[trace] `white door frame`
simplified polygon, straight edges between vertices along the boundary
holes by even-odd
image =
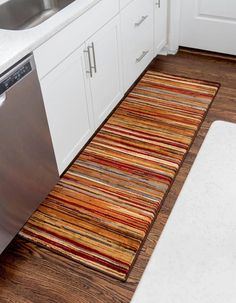
[[[181,0],[169,0],[168,23],[168,43],[166,49],[166,53],[169,54],[176,54],[178,51],[180,43],[180,28]]]

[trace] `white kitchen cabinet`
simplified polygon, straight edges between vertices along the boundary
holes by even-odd
[[[167,42],[167,5],[168,0],[154,0],[154,56],[156,56],[162,49],[166,44]]]
[[[87,50],[87,76],[90,80],[90,93],[92,102],[95,125],[97,128],[114,108],[121,99],[123,95],[122,77],[121,70],[121,53],[119,20],[118,16],[100,30],[90,39],[86,42]]]
[[[154,6],[154,0],[113,0],[102,0],[83,15],[57,33],[34,51],[35,59],[42,90],[49,125],[59,172],[61,174],[78,153],[95,131],[102,123],[122,98],[125,91],[129,89],[149,64],[157,52],[166,43],[167,0],[161,0]],[[121,6],[119,11],[119,2]]]
[[[86,73],[84,63],[84,46],[82,46],[55,68],[45,77],[41,81],[41,86],[48,120],[53,143],[56,158],[59,172],[61,174],[77,154],[92,134],[94,130],[92,119],[92,111],[90,102],[86,92],[88,83],[84,73]]]
[[[154,18],[153,9],[153,0],[134,0],[125,7],[121,12],[121,28],[122,46],[123,68],[124,87],[127,91],[130,87],[139,76],[142,73],[153,58],[153,33],[154,27],[153,16]]]
[[[121,99],[124,93],[122,85],[120,40],[119,18],[116,17],[98,31],[79,48],[57,65],[47,74],[40,81],[50,129],[59,172],[61,174],[88,140],[95,130],[103,121]],[[42,61],[40,50],[37,53],[37,62]],[[49,40],[50,48],[53,49],[53,43]],[[46,46],[43,46],[43,58],[44,56]]]

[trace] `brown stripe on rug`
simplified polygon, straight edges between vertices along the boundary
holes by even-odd
[[[25,238],[83,264],[119,279],[125,281],[148,232],[159,210],[165,196],[175,176],[218,89],[218,84],[195,80],[154,72],[148,71],[116,110],[111,117],[74,162],[42,204],[29,220],[20,232],[21,236]]]

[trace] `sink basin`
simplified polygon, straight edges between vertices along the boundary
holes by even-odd
[[[74,1],[75,0],[9,0],[0,5],[0,29],[17,30],[21,30],[31,28],[43,22]]]

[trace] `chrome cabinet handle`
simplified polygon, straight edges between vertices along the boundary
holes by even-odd
[[[97,73],[97,67],[96,60],[95,49],[93,41],[91,45],[93,56],[93,60],[94,66],[93,64],[92,69],[94,69],[94,72]]]
[[[90,75],[91,79],[93,76],[92,70],[91,59],[90,49],[89,45],[85,51],[84,49],[84,53],[88,54],[88,56],[89,70],[85,72]]]
[[[140,63],[138,62],[142,61],[142,59],[150,52],[148,51],[143,51],[140,57],[136,58],[136,63]]]
[[[93,69],[95,73],[97,73],[97,69],[96,60],[94,44],[93,42],[86,48],[88,49],[84,51],[84,52],[88,54],[89,70],[85,72],[90,75],[91,79],[93,76]],[[93,59],[93,64],[92,66],[92,61],[90,49],[92,51]]]
[[[143,16],[141,17],[140,21],[139,21],[135,23],[135,27],[137,27],[141,25],[148,17],[148,15]]]
[[[156,5],[158,8],[161,8],[161,0],[157,0]]]

